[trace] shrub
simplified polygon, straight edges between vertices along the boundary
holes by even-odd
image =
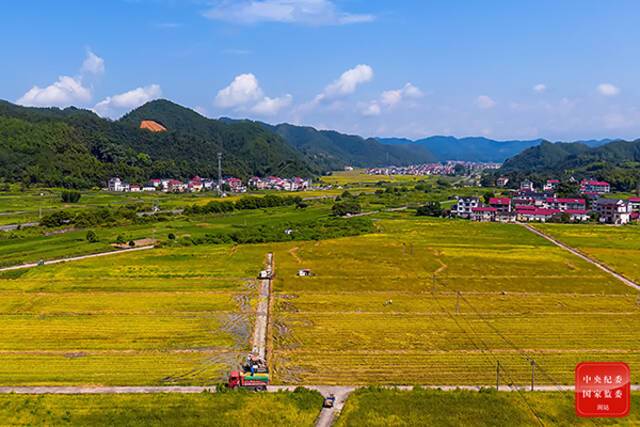
[[[63,190],[61,194],[61,201],[65,203],[77,203],[80,199],[82,194],[78,191],[72,190]]]
[[[352,215],[357,214],[361,212],[361,207],[359,203],[355,200],[343,200],[345,201],[336,202],[332,207],[332,214],[335,216],[341,216]]]
[[[420,216],[439,217],[443,215],[443,210],[441,206],[440,202],[428,202],[427,204],[418,208],[415,215]]]
[[[86,240],[89,242],[94,243],[99,241],[98,237],[94,231],[93,230],[89,230],[86,234]]]

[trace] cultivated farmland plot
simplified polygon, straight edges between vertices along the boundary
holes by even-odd
[[[282,245],[276,251],[276,300],[273,345],[275,380],[282,383],[333,384],[452,384],[495,385],[497,360],[501,365],[501,382],[527,385],[531,377],[531,360],[536,362],[538,384],[572,384],[575,363],[585,360],[623,360],[630,363],[632,374],[640,367],[640,354],[636,344],[640,336],[640,312],[635,293],[602,271],[517,225],[489,224],[444,220],[395,219],[378,221],[380,233],[360,237]],[[299,268],[312,269],[313,277],[296,277]]]
[[[158,249],[38,268],[0,273],[0,385],[180,385],[184,384],[209,385],[220,381],[247,351],[253,316],[252,305],[255,294],[255,272],[262,263],[264,255],[250,247],[240,252],[228,246],[204,246],[187,248]]]

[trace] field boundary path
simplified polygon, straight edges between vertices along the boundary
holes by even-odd
[[[0,386],[0,394],[31,394],[35,395],[46,394],[141,394],[174,393],[183,394],[209,392],[216,393],[216,385],[210,386]],[[298,386],[311,390],[315,390],[324,395],[334,394],[336,398],[336,405],[343,404],[350,393],[360,388],[365,388],[369,386],[296,385],[289,385],[275,386],[271,385],[267,387],[267,392],[294,391]],[[537,392],[560,391],[574,391],[574,385],[537,385],[532,392],[529,385],[517,386],[511,386],[503,385],[500,391],[505,392],[512,392],[516,391],[533,393]],[[482,386],[456,385],[438,385],[416,386],[425,389],[439,389],[445,391],[463,390],[478,391],[484,389],[495,388],[495,384]],[[392,386],[378,386],[385,389],[395,389],[401,391],[411,391],[415,387],[406,385]],[[640,391],[640,384],[631,384],[631,391]],[[339,403],[339,397],[344,398]]]
[[[640,285],[628,279],[615,271],[605,264],[560,241],[549,235],[527,224],[520,223],[524,228],[537,235],[544,238],[559,247],[568,251],[602,270],[622,282],[626,285],[640,291]]]
[[[29,263],[0,268],[0,272],[21,269],[38,267],[40,265],[50,265],[55,264],[75,261],[92,258],[138,251],[153,249],[154,245],[148,245],[146,246],[136,247],[127,249],[123,249],[105,252],[84,255],[80,256],[56,259],[43,261],[42,263]]]
[[[262,360],[266,360],[267,334],[269,307],[271,286],[271,282],[273,275],[273,253],[268,253],[266,257],[266,264],[265,269],[268,276],[264,279],[259,279],[259,297],[256,310],[256,319],[252,344],[253,350]]]

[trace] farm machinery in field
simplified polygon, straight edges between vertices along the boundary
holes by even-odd
[[[242,388],[257,391],[266,391],[269,380],[269,371],[265,360],[252,353],[247,356],[246,363],[242,366],[242,370],[238,371],[232,371],[229,376],[227,387],[231,389]]]

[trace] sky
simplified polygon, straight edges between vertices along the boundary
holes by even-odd
[[[2,8],[0,86],[0,99],[31,106],[77,106],[114,119],[152,99],[166,98],[211,117],[248,118],[273,123],[285,122],[369,136],[420,138],[432,135],[485,136],[496,139],[534,139],[565,140],[640,137],[640,25],[640,1],[566,0],[562,1],[296,0],[109,0],[92,2],[71,0],[26,0],[6,3]]]

